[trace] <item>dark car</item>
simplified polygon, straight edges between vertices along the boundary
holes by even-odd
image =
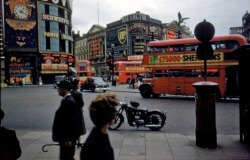
[[[104,81],[102,77],[90,77],[92,78],[87,78],[85,82],[86,83],[81,84],[80,90],[82,91],[85,90],[91,90],[92,92],[96,92],[94,91],[99,90],[105,92],[109,89],[109,85]]]
[[[53,83],[54,88],[57,88],[59,83],[64,80],[66,76],[64,75],[58,75],[57,77],[56,75]]]

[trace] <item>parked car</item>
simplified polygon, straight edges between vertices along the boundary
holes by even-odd
[[[94,91],[99,90],[105,92],[109,89],[109,85],[104,81],[102,77],[90,77],[92,78],[87,78],[85,82],[86,83],[81,84],[80,90],[82,91],[85,90],[91,90],[92,92],[96,92]]]
[[[60,82],[64,80],[66,76],[64,75],[58,75],[57,77],[56,75],[53,83],[54,88],[57,88]]]

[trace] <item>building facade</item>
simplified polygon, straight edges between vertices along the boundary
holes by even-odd
[[[152,18],[148,15],[138,12],[132,14],[124,16],[120,20],[107,24],[107,27],[105,28],[99,25],[93,25],[88,33],[75,40],[75,53],[74,53],[76,60],[82,59],[86,58],[92,62],[98,76],[105,76],[109,75],[112,68],[112,61],[141,60],[146,48],[146,43],[152,40],[159,40],[163,39],[163,26],[161,21]]]
[[[3,4],[4,6],[5,43],[5,77],[9,82],[11,84],[15,84],[22,80],[27,84],[39,84],[39,82],[48,83],[52,83],[55,75],[68,74],[69,67],[74,65],[73,50],[73,39],[71,35],[72,25],[71,21],[72,7],[72,0],[63,1],[45,0],[8,0]]]
[[[232,34],[240,34],[244,36],[250,41],[250,15],[248,11],[245,11],[247,12],[243,15],[242,20],[242,26],[234,27],[230,27],[229,29],[229,33]]]
[[[95,74],[99,76],[104,75],[107,70],[106,59],[106,51],[105,53],[106,47],[106,43],[105,38],[106,36],[105,27],[98,25],[93,25],[87,34],[82,35],[82,36],[77,38],[74,42],[74,51],[75,61],[82,60],[90,60],[92,64],[92,65],[95,69]]]
[[[243,36],[245,36],[249,41],[250,39],[250,15],[248,11],[247,10],[245,14],[242,18],[243,30]]]
[[[137,11],[136,13],[130,14],[123,17],[120,20],[107,24],[106,33],[106,38],[107,48],[106,52],[110,55],[107,58],[107,64],[111,72],[114,61],[135,60],[133,59],[140,60],[137,57],[141,58],[146,49],[146,45],[149,41],[156,40],[162,40],[163,36],[163,29],[162,22],[159,20],[151,18],[149,15],[144,14]]]

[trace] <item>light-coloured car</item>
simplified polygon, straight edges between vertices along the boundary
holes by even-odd
[[[81,88],[80,89],[81,91],[86,90],[92,90],[90,91],[95,92],[97,90],[105,92],[108,90],[109,90],[109,85],[104,81],[102,77],[90,77],[92,78],[87,78],[85,82],[86,83],[81,84]]]

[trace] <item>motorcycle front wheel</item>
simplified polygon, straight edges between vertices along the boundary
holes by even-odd
[[[165,115],[159,112],[155,111],[154,111],[150,113],[149,116],[149,126],[148,128],[153,131],[157,131],[159,130],[164,126],[166,118]]]
[[[118,113],[117,115],[116,113],[115,121],[113,125],[110,125],[109,129],[112,130],[117,130],[122,124],[124,120],[124,118],[122,114]]]

